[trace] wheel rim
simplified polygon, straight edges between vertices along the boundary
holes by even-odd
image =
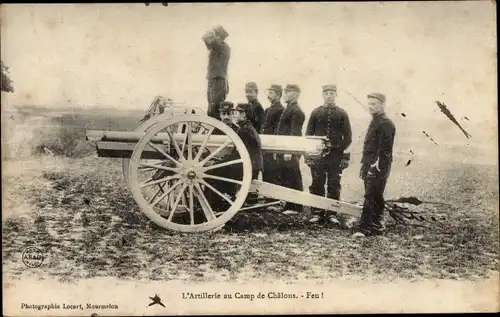
[[[151,125],[145,134],[136,145],[128,165],[128,183],[132,194],[141,209],[150,219],[163,228],[184,232],[198,232],[211,230],[221,226],[234,216],[243,204],[249,191],[251,182],[251,162],[247,149],[234,130],[220,121],[206,116],[194,115],[183,115],[169,118]],[[141,157],[146,147],[152,148],[164,156],[161,164],[153,164],[145,163],[145,159]],[[215,187],[214,181],[236,184],[236,194],[231,198],[226,197],[222,191]],[[212,172],[228,166],[242,166],[240,177],[229,175],[220,176]],[[165,151],[156,143],[150,141],[160,133],[167,135],[171,145],[169,152]],[[167,187],[163,193],[156,197],[151,197],[144,188],[157,185],[163,182]],[[230,150],[231,144],[238,156],[228,161],[213,163],[213,159]],[[151,178],[144,172],[148,169],[166,171],[169,175],[158,179]],[[225,143],[210,144],[215,129],[223,131]],[[177,208],[183,199],[187,205],[184,219],[180,219],[182,223],[175,222],[177,216],[181,215]],[[222,208],[206,197],[210,192],[212,197],[225,201],[229,204],[229,208]],[[191,129],[200,124],[208,128],[207,134],[198,134],[197,139]],[[175,133],[171,127],[182,122],[186,124],[186,129],[184,134]],[[209,146],[216,147],[215,151],[207,152],[203,150]],[[201,216],[202,223],[195,223],[195,215]],[[195,145],[200,143],[201,153]],[[162,202],[166,205],[158,207]],[[186,217],[190,218],[186,224]]]

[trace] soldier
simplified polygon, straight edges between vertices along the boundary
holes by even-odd
[[[238,125],[237,133],[245,145],[249,153],[251,159],[252,165],[252,179],[257,179],[259,174],[263,169],[263,160],[262,155],[261,142],[260,137],[256,130],[248,118],[252,111],[251,105],[247,103],[239,103],[236,107],[233,113],[234,122]]]
[[[224,41],[229,35],[227,31],[221,26],[217,26],[212,30],[206,33],[202,38],[209,51],[209,60],[207,72],[208,87],[207,91],[208,107],[207,115],[220,120],[220,116],[219,109],[220,103],[224,101],[229,91],[228,77],[227,73],[231,50],[227,43]]]
[[[325,183],[327,180],[327,197],[336,200],[340,200],[341,185],[340,183],[342,170],[347,167],[348,161],[348,156],[344,156],[344,152],[350,145],[352,141],[352,132],[349,117],[346,111],[338,106],[335,101],[337,94],[337,89],[335,85],[323,85],[322,90],[324,104],[312,111],[307,127],[306,135],[311,136],[325,136],[328,138],[327,151],[321,158],[307,162],[310,167],[312,176],[312,184],[309,191],[314,195],[325,196]],[[325,211],[321,210],[313,210],[318,215],[309,220],[312,222],[325,221]],[[338,219],[333,215],[329,220],[334,223],[339,223]]]
[[[245,91],[246,97],[248,101],[251,106],[251,110],[247,118],[252,124],[257,132],[260,135],[264,119],[264,109],[258,100],[258,88],[255,82],[250,82],[246,84]]]
[[[285,87],[284,101],[287,105],[280,117],[275,135],[280,135],[301,136],[303,124],[305,120],[305,115],[297,101],[300,95],[300,89],[298,85],[290,84]],[[299,165],[300,156],[288,154],[276,155],[279,172],[278,176],[280,180],[280,185],[292,189],[303,191],[302,177]],[[287,202],[285,206],[285,210],[284,214],[296,214],[303,211],[303,206],[296,204]]]
[[[232,128],[233,130],[237,131],[238,127],[233,122],[233,110],[234,106],[233,102],[225,101],[220,104],[220,113],[221,121]],[[234,195],[235,191],[235,187],[234,184],[218,180],[209,179],[207,182],[223,194]],[[208,188],[205,192],[205,194],[209,202],[213,205],[223,207],[228,207],[226,201],[221,197]],[[230,166],[225,166],[206,172],[210,174],[221,177],[226,177],[229,175],[237,175],[238,171]],[[230,153],[221,159],[221,162],[234,160],[239,158],[237,153]]]
[[[264,121],[261,134],[268,134],[272,135],[276,134],[276,131],[278,123],[284,108],[280,101],[282,94],[282,87],[279,85],[271,85],[268,91],[268,99],[271,103],[270,107],[266,108],[264,112]],[[272,153],[264,153],[263,156],[264,162],[263,181],[275,184],[279,184],[278,175],[277,163],[275,157]]]
[[[248,118],[251,114],[251,105],[247,103],[239,103],[233,111],[233,122],[237,122],[237,133],[248,150],[250,156],[252,167],[252,179],[257,179],[259,174],[263,168],[263,164],[261,144],[259,135]],[[231,165],[231,169],[228,173],[236,176],[236,179],[242,179],[242,168],[241,164]],[[222,160],[227,161],[237,159],[239,155],[236,149],[235,149]],[[234,197],[236,193],[236,186],[230,182],[226,187],[231,189],[225,192]],[[250,193],[247,197],[247,202],[255,201],[259,196],[255,193]],[[227,202],[224,202],[217,206],[227,206]],[[225,225],[223,225],[213,230],[214,231],[220,230]]]
[[[233,128],[233,130],[237,131],[238,127],[233,123],[233,115],[234,103],[229,101],[225,101],[221,103],[220,108],[220,113],[221,121],[232,128]]]
[[[362,165],[360,172],[360,178],[364,181],[365,193],[365,199],[362,214],[359,225],[359,230],[352,236],[357,237],[363,237],[369,235],[377,235],[383,233],[384,228],[383,221],[383,214],[385,201],[383,196],[387,181],[391,170],[393,146],[396,132],[395,124],[386,116],[384,108],[385,108],[386,96],[380,93],[373,93],[368,95],[369,110],[372,116],[372,120],[366,133],[363,150]]]

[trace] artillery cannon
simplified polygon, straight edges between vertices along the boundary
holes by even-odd
[[[86,131],[87,140],[95,141],[98,157],[122,158],[123,172],[126,183],[134,199],[145,214],[158,225],[164,228],[184,232],[200,232],[212,230],[222,226],[241,210],[250,192],[278,201],[286,201],[357,217],[361,215],[361,207],[351,204],[275,185],[252,178],[252,168],[249,154],[242,141],[234,130],[220,121],[205,115],[188,115],[172,116],[162,113],[145,121],[134,131],[110,131],[90,130]],[[292,136],[260,135],[263,153],[306,155],[313,158],[322,154],[326,147],[324,138]],[[237,187],[233,198],[212,185],[213,181],[229,183]],[[219,175],[211,173],[218,169],[232,166],[240,166],[242,173]],[[227,202],[228,209],[210,203],[206,195],[209,191]],[[237,158],[228,161],[221,160],[228,152],[237,153]],[[223,133],[212,134],[217,129]]]

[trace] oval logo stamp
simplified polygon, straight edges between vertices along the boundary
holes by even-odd
[[[35,247],[27,247],[24,251],[22,255],[22,260],[25,265],[30,268],[35,268],[40,267],[43,262],[44,258],[44,253],[41,248]]]

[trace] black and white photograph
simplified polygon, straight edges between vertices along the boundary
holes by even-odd
[[[496,3],[488,1],[381,2],[165,3],[155,2],[83,4],[0,4],[1,31],[2,231],[3,312],[4,316],[103,316],[176,315],[499,312],[499,222]]]

